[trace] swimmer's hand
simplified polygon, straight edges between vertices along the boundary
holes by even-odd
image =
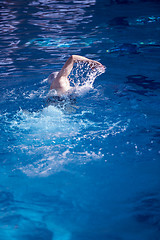
[[[98,70],[102,72],[105,72],[105,68],[106,69],[104,65],[103,66],[100,62],[92,60],[88,62],[90,63],[89,64],[92,70],[96,70],[94,71]]]

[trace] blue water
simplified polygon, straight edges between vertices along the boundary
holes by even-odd
[[[159,76],[160,62],[160,1],[138,0],[117,0],[113,1],[97,0],[72,0],[57,1],[45,0],[9,1],[5,0],[1,2],[0,14],[0,89],[1,93],[0,104],[0,164],[0,240],[130,240],[160,240],[160,150],[159,146],[160,128],[159,120],[160,82]],[[76,103],[63,106],[55,106],[46,104],[50,86],[44,80],[51,72],[59,70],[71,54],[78,54],[99,61],[106,66],[106,72],[90,82],[82,76],[87,71],[86,66],[79,75],[84,84],[83,90],[77,94]]]

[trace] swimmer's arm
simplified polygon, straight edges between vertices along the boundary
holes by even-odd
[[[57,90],[62,89],[66,89],[66,84],[67,86],[67,90],[69,87],[69,80],[67,78],[71,71],[73,67],[74,62],[73,57],[74,56],[70,56],[58,74],[52,83],[50,89],[55,89]],[[65,84],[65,88],[64,86]]]
[[[74,62],[73,58],[73,54],[72,56],[70,56],[60,71],[57,76],[57,78],[65,77],[69,77],[68,76],[70,73],[73,67]]]
[[[75,62],[85,62],[90,63],[88,64],[92,67],[90,68],[95,68],[97,66],[104,68],[105,68],[102,64],[97,61],[92,60],[82,56],[77,55],[73,55],[71,56],[70,56],[60,71],[57,76],[57,78],[65,77],[69,77],[68,76],[70,73],[72,69]]]
[[[90,67],[94,69],[94,68],[98,66],[104,68],[105,70],[105,68],[100,62],[93,60],[87,58],[82,56],[76,55],[72,55],[74,62],[80,62],[78,61],[83,62],[87,62],[90,66]]]

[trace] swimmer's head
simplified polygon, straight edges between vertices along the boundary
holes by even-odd
[[[54,72],[50,74],[48,78],[48,83],[51,84],[52,84],[52,83],[57,76],[59,72]]]

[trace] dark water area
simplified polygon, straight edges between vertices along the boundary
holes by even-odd
[[[159,240],[160,232],[160,123],[160,16],[160,1],[154,0],[45,0],[8,1],[0,1],[0,146],[0,240],[103,240]],[[95,79],[92,86],[84,76],[86,72],[75,72],[86,84],[73,104],[66,104],[65,107],[48,105],[47,98],[50,87],[44,79],[54,71],[59,71],[71,54],[84,56],[99,61],[106,66],[106,72]]]

